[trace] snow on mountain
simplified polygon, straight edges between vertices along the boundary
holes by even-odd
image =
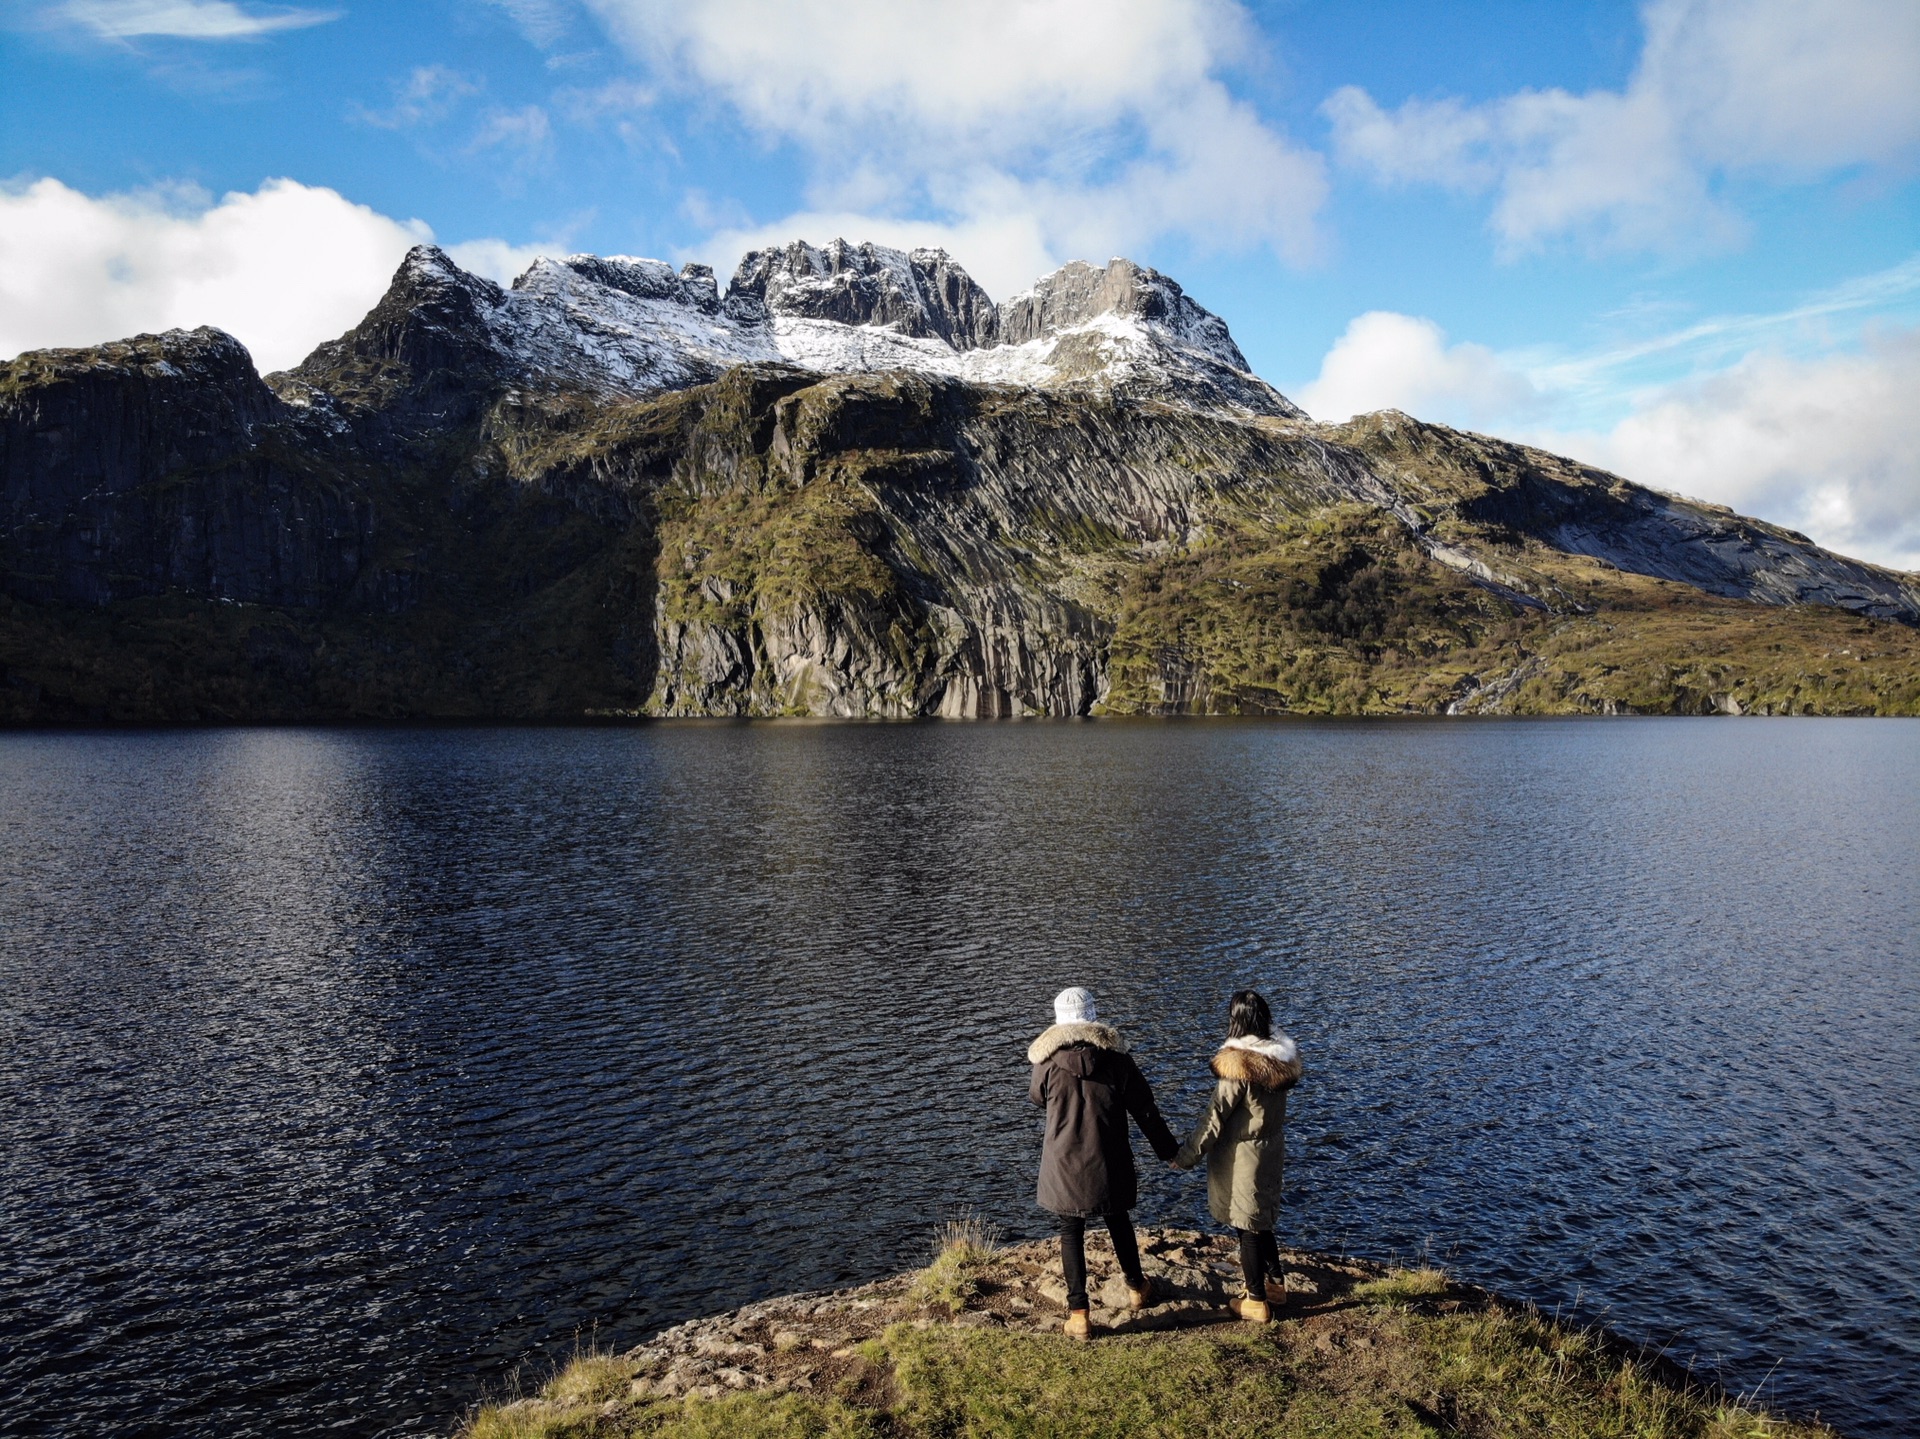
[[[837,240],[822,248],[798,242],[744,257],[723,299],[709,267],[619,256],[539,259],[506,291],[465,273],[433,246],[417,247],[403,265],[394,287],[425,296],[459,292],[463,308],[485,328],[487,346],[523,378],[636,396],[703,383],[738,363],[782,362],[828,373],[908,371],[1021,387],[1079,387],[1175,401],[1194,407],[1297,418],[1301,411],[1249,371],[1224,322],[1194,302],[1168,277],[1118,258],[1101,269],[1075,261],[998,307],[943,250],[905,251]]]

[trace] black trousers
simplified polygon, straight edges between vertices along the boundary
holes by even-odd
[[[1059,1216],[1063,1272],[1067,1290],[1067,1307],[1071,1310],[1088,1310],[1085,1244],[1086,1218],[1079,1216]],[[1101,1216],[1107,1226],[1119,1267],[1128,1281],[1138,1287],[1142,1281],[1142,1271],[1135,1232],[1128,1214],[1124,1211],[1112,1211]]]
[[[1241,1263],[1248,1294],[1255,1299],[1264,1299],[1264,1282],[1269,1278],[1280,1281],[1283,1277],[1274,1231],[1237,1230]]]

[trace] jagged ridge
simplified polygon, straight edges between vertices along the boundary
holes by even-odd
[[[545,386],[563,386],[630,398],[704,383],[737,364],[788,363],[827,373],[903,370],[993,384],[1086,388],[1253,414],[1299,418],[1302,412],[1251,373],[1223,322],[1191,300],[1172,279],[1118,258],[1101,271],[1076,261],[1000,307],[942,250],[902,251],[836,240],[822,249],[801,243],[745,255],[723,299],[708,267],[620,257],[538,259],[507,291],[465,272],[434,246],[415,247],[376,313],[411,314],[454,345],[451,368]],[[386,317],[316,351],[282,383],[290,398],[325,393],[351,353],[401,356]]]

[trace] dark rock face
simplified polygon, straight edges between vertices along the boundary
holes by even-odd
[[[992,301],[965,271],[940,250],[918,249],[905,256],[869,244],[854,246],[837,239],[821,249],[797,241],[781,250],[754,251],[743,257],[729,290],[729,303],[742,307],[758,303],[771,313],[857,325],[891,326],[908,335],[942,339],[960,351],[997,343],[998,317]]]
[[[719,313],[720,301],[712,269],[708,266],[689,263],[677,274],[657,262],[579,255],[560,262],[569,270],[600,285],[642,299],[669,300],[707,314]],[[515,282],[515,289],[521,288],[526,276]]]
[[[499,286],[461,270],[436,246],[417,246],[406,256],[387,294],[359,325],[337,340],[320,346],[295,369],[273,379],[284,396],[338,410],[352,421],[378,415],[377,424],[360,429],[361,442],[383,449],[395,440],[471,423],[478,415],[486,395],[509,371],[487,319],[502,300]]]
[[[312,607],[351,584],[359,572],[373,525],[366,499],[301,477],[297,459],[272,442],[286,408],[259,379],[243,346],[218,330],[144,335],[89,351],[54,351],[25,356],[0,370],[0,485],[4,486],[6,524],[0,585],[20,599],[97,604],[180,589],[224,600]]]

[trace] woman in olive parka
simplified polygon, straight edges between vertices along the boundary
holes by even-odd
[[[1285,1302],[1285,1291],[1274,1228],[1282,1193],[1286,1096],[1303,1072],[1293,1039],[1273,1032],[1269,1005],[1259,993],[1239,990],[1230,999],[1227,1039],[1210,1062],[1216,1083],[1207,1108],[1172,1162],[1185,1170],[1208,1158],[1208,1206],[1214,1219],[1237,1230],[1247,1296],[1230,1304],[1242,1318],[1263,1323],[1271,1317],[1270,1304]]]

